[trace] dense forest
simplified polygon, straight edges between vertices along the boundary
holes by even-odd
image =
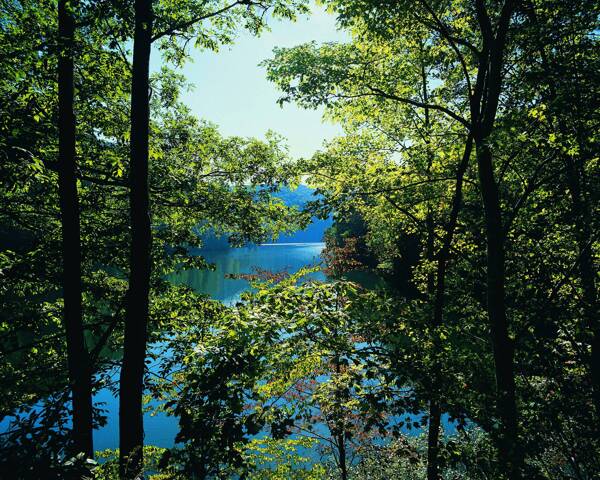
[[[324,0],[317,6],[305,0],[0,0],[0,429],[0,479],[268,479],[587,480],[600,479],[600,2],[591,0]],[[342,133],[305,158],[292,156],[276,125],[262,138],[224,135],[210,119],[199,119],[182,98],[190,82],[182,72],[193,51],[214,52],[236,43],[242,33],[259,37],[275,22],[292,22],[324,7],[348,40],[276,48],[260,65],[282,104],[320,110]],[[206,252],[210,239],[227,238],[227,249],[314,238],[315,224],[326,229],[320,262],[279,270],[257,268],[236,274],[249,285],[240,298],[226,303],[174,279],[180,272],[206,272],[216,269]],[[177,429],[169,446],[152,444],[146,425],[155,416],[173,421]],[[118,444],[98,449],[96,433],[109,425],[118,435]],[[116,424],[100,394],[118,403]]]

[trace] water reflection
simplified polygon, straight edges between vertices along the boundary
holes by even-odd
[[[291,243],[289,244],[270,244],[225,250],[201,252],[205,259],[217,268],[213,271],[190,270],[169,276],[170,280],[175,283],[188,285],[198,292],[206,294],[227,304],[235,303],[239,299],[241,294],[249,288],[247,280],[227,278],[227,275],[248,274],[253,272],[253,267],[274,272],[286,271],[293,273],[304,267],[319,264],[321,260],[320,256],[324,243]],[[311,275],[316,279],[324,280],[325,276],[320,272]]]

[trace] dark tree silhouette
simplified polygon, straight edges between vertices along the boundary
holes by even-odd
[[[72,391],[73,413],[73,445],[75,453],[83,452],[89,457],[93,457],[91,376],[84,336],[82,312],[81,252],[79,205],[76,174],[76,128],[74,110],[74,63],[73,59],[74,41],[74,25],[73,9],[76,2],[60,0],[58,4],[59,53],[58,64],[58,113],[59,154],[58,177],[62,233],[64,320],[66,335],[68,370]]]
[[[152,36],[152,25],[153,17],[151,0],[135,0],[135,24],[131,97],[130,192],[131,247],[130,256],[130,272],[125,323],[124,350],[120,381],[120,470],[122,478],[134,478],[140,474],[143,468],[143,423],[142,404],[144,365],[146,350],[149,301],[149,288],[151,264],[151,239],[148,182],[149,96],[149,67]]]

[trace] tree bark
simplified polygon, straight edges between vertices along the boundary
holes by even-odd
[[[149,308],[149,292],[151,264],[151,232],[148,183],[149,133],[149,70],[153,17],[151,0],[136,0],[131,99],[130,172],[130,211],[131,233],[130,271],[125,324],[123,360],[120,379],[120,473],[122,478],[127,479],[141,475],[143,470],[143,425],[142,402]]]
[[[338,440],[337,438],[338,446],[339,457],[340,477],[341,480],[348,480],[348,476],[345,440],[343,432],[342,434],[338,435]]]
[[[442,241],[442,246],[437,256],[437,264],[435,278],[435,291],[433,321],[433,328],[435,329],[442,324],[445,299],[445,282],[448,262],[450,255],[450,250],[455,231],[462,202],[462,192],[464,177],[472,152],[473,138],[469,135],[466,142],[462,158],[457,170],[455,188],[449,220],[445,230],[445,234]],[[428,446],[428,457],[427,476],[428,480],[439,480],[439,438],[441,419],[441,410],[438,399],[431,398],[429,413]]]
[[[433,337],[431,383],[429,409],[428,438],[427,461],[427,480],[439,480],[439,440],[441,417],[439,377],[438,373],[439,365],[439,342],[436,342],[437,328],[441,322],[436,324],[436,318],[431,318],[431,334]],[[427,242],[426,243],[426,254],[428,261],[433,262],[435,258],[435,235],[433,213],[430,208],[426,217]],[[432,271],[427,274],[427,290],[430,301],[434,299],[436,287],[435,282],[435,273]],[[428,174],[431,166],[432,161],[430,158]]]
[[[74,62],[73,57],[75,28],[73,15],[74,1],[59,0],[58,5],[59,56],[58,61],[58,131],[59,139],[58,180],[62,235],[64,322],[66,333],[68,373],[72,391],[73,425],[73,453],[85,453],[88,458],[93,458],[93,431],[91,373],[84,335],[82,305],[80,219],[76,172],[76,127],[74,111]]]
[[[346,445],[346,432],[344,426],[343,412],[341,407],[339,411],[340,417],[334,420],[339,423],[335,427],[337,431],[335,437],[335,441],[337,442],[338,454],[338,464],[340,471],[340,480],[348,480],[347,458]],[[337,354],[334,358],[335,371],[337,375],[340,375],[341,369],[340,359]],[[340,406],[344,400],[340,392],[336,390],[335,396],[337,402],[337,406]]]
[[[436,323],[436,319],[432,317],[431,326],[431,334],[433,335],[432,362],[430,397],[429,408],[427,466],[427,480],[439,480],[439,439],[441,418],[439,378],[437,374],[439,366],[438,358],[439,346],[435,339],[437,327],[441,323]],[[435,229],[433,212],[429,204],[426,219],[426,254],[428,261],[433,262],[435,258]],[[434,155],[431,149],[430,137],[431,133],[430,114],[429,108],[425,107],[424,112],[424,122],[427,159],[427,178],[431,181],[431,171]],[[428,82],[424,62],[422,62],[421,67],[423,103],[428,104]],[[435,275],[432,270],[427,276],[427,290],[429,301],[434,298],[435,290]]]
[[[439,480],[439,439],[441,419],[441,411],[439,403],[436,398],[430,401],[429,414],[428,441],[427,459],[428,457],[427,468],[427,480]]]
[[[477,17],[482,34],[483,44],[474,91],[470,98],[471,130],[475,142],[479,181],[483,203],[487,249],[486,261],[487,279],[487,313],[490,326],[496,381],[496,415],[499,425],[493,433],[498,451],[502,477],[507,480],[517,480],[521,478],[523,458],[519,440],[514,365],[514,345],[509,334],[509,323],[506,310],[505,244],[502,209],[498,187],[494,172],[493,157],[489,143],[494,127],[503,81],[503,63],[511,17],[515,8],[515,0],[505,0],[494,29],[484,1],[477,0],[475,4]]]
[[[514,359],[514,346],[509,334],[509,328],[505,302],[505,247],[501,208],[498,189],[493,170],[492,155],[486,139],[476,139],[476,153],[484,208],[487,243],[487,310],[490,323],[497,389],[496,398],[496,414],[500,424],[496,434],[500,463],[505,477],[511,480],[520,478],[521,460],[521,453],[518,447],[518,423],[515,388]]]
[[[598,314],[598,303],[596,283],[596,275],[592,253],[592,241],[593,237],[591,229],[592,221],[591,209],[582,190],[582,174],[583,168],[576,164],[575,159],[567,156],[565,160],[567,177],[571,199],[571,204],[578,254],[579,273],[582,289],[583,311],[586,324],[592,336],[591,347],[590,372],[592,387],[592,397],[596,418],[596,425],[600,419],[600,326],[597,318]]]

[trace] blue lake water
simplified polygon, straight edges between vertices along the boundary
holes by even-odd
[[[173,282],[186,284],[198,292],[210,295],[214,299],[229,304],[234,303],[240,299],[240,295],[249,288],[248,281],[241,279],[226,278],[227,275],[247,274],[254,273],[254,268],[277,272],[285,271],[293,273],[304,267],[318,265],[321,261],[320,255],[325,243],[282,243],[280,244],[267,244],[249,247],[213,251],[199,252],[207,261],[215,266],[215,271],[205,271],[191,270],[175,275],[170,278]],[[318,272],[311,275],[320,280],[326,279],[322,273]]]
[[[251,274],[257,269],[275,272],[293,273],[304,267],[314,266],[321,263],[320,255],[325,243],[312,242],[308,243],[284,243],[257,245],[240,248],[233,248],[209,250],[199,250],[191,252],[202,256],[216,267],[213,271],[201,270],[190,270],[169,276],[170,281],[189,286],[198,292],[229,305],[239,301],[242,293],[250,288],[248,281],[241,279],[229,278],[230,275]],[[108,424],[94,432],[94,446],[96,451],[118,448],[119,433],[118,426],[118,400],[108,388],[96,393],[94,400],[95,404],[104,410]],[[145,444],[168,448],[173,446],[175,437],[178,431],[178,419],[161,413],[153,415],[147,413],[144,420]],[[283,240],[290,242],[322,238],[323,232],[331,223],[331,218],[316,223],[313,229],[304,233],[300,232]],[[363,272],[355,272],[356,276],[349,279],[375,287],[382,280]],[[0,423],[0,432],[6,431],[10,424],[10,418],[5,418]],[[446,431],[454,431],[452,423],[444,415],[443,422]],[[309,275],[314,279],[325,280],[325,276],[321,271]],[[115,369],[113,376],[113,381],[118,382],[119,371]],[[411,415],[412,420],[417,420],[420,415]],[[412,433],[403,428],[406,433]]]
[[[198,251],[207,261],[215,266],[215,271],[190,270],[172,276],[171,281],[188,285],[198,292],[209,295],[213,298],[228,304],[232,304],[239,300],[242,293],[250,288],[247,280],[227,278],[231,274],[245,274],[254,273],[255,268],[276,272],[286,271],[293,273],[304,267],[318,265],[321,260],[320,256],[324,243],[280,243],[211,251]],[[105,389],[95,396],[94,401],[106,410],[107,425],[95,431],[94,438],[94,446],[96,450],[113,449],[118,446],[118,401],[109,390]],[[177,419],[160,413],[154,416],[147,414],[144,419],[145,435],[145,443],[161,447],[172,447],[178,428]],[[324,281],[325,277],[320,271],[310,275],[316,279]],[[114,372],[114,381],[118,380],[118,372]]]
[[[254,273],[255,268],[276,272],[286,271],[293,273],[304,267],[318,265],[321,261],[320,256],[324,243],[285,243],[283,244],[262,245],[240,248],[232,248],[225,250],[197,251],[210,263],[214,264],[215,270],[211,271],[189,270],[170,277],[173,282],[188,285],[200,293],[208,295],[227,304],[233,304],[240,299],[240,295],[251,287],[246,280],[226,278],[230,275]],[[110,390],[104,389],[96,394],[94,398],[96,405],[104,409],[108,424],[94,432],[94,446],[96,451],[118,448],[118,398],[114,397]],[[178,419],[159,413],[155,415],[145,414],[144,424],[146,444],[167,448],[173,446],[175,436],[178,430]],[[445,414],[442,420],[446,433],[452,433],[456,429]],[[10,419],[6,418],[0,422],[0,431],[4,431],[9,427]],[[321,272],[311,273],[312,279],[325,280],[325,275]],[[113,381],[118,382],[118,369],[113,374]],[[419,431],[403,430],[406,434],[415,434]],[[418,420],[421,415],[413,415],[411,420]],[[373,285],[374,279],[368,278],[368,282]]]

